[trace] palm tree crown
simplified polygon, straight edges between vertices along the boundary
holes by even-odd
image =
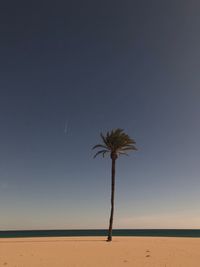
[[[131,139],[126,133],[125,134],[123,129],[117,128],[119,129],[112,130],[111,132],[107,132],[104,136],[101,132],[101,136],[103,143],[104,144],[98,144],[93,147],[93,149],[99,148],[102,149],[98,151],[94,156],[94,158],[101,153],[104,158],[105,154],[110,153],[111,158],[114,157],[115,159],[119,156],[117,155],[129,155],[125,152],[127,152],[130,150],[137,150],[137,148],[135,146],[136,143],[134,139]]]

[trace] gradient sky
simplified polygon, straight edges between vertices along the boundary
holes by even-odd
[[[200,140],[200,33],[200,1],[171,1],[115,1],[11,1],[1,2],[0,17],[0,189],[0,229],[107,228],[110,209],[110,159],[92,158],[91,147],[100,141],[99,133],[118,127],[122,128],[136,140],[139,151],[130,154],[130,157],[121,157],[117,162],[115,228],[200,228]]]

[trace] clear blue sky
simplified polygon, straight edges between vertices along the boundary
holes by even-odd
[[[107,228],[110,209],[110,159],[92,158],[91,147],[100,141],[99,133],[118,127],[122,128],[136,140],[139,151],[117,161],[115,228],[200,228],[200,222],[200,151],[200,73],[200,20],[199,13],[200,3],[196,1],[110,1],[42,1],[38,2],[20,1],[3,1],[0,13],[0,71],[1,75],[0,86],[0,229]]]

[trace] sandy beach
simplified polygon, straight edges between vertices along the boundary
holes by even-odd
[[[104,266],[112,266],[116,267],[121,266],[141,267],[145,266],[154,267],[200,267],[200,238],[182,238],[138,237],[114,237],[113,243],[105,242],[105,237],[53,237],[51,238],[4,238],[0,239],[0,266],[25,267],[52,267],[76,267],[81,266],[85,267]]]

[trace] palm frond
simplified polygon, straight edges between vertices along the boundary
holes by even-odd
[[[105,154],[111,152],[107,150],[103,152],[102,151],[103,157],[105,157]]]
[[[103,141],[103,142],[106,146],[107,148],[108,144],[108,141],[106,137],[101,133],[100,135]]]
[[[129,156],[127,153],[119,151],[121,152],[117,153],[120,155],[124,155]]]
[[[98,144],[93,147],[92,148],[92,149],[101,148],[107,149],[108,148],[104,145]]]
[[[99,155],[99,154],[103,154],[103,158],[106,152],[107,153],[110,151],[106,150],[101,150],[99,151],[95,154],[93,158],[97,158],[95,157]]]
[[[124,151],[131,150],[136,150],[137,151],[138,150],[135,146],[131,145],[133,146],[129,146],[123,147],[120,149],[118,149]]]

